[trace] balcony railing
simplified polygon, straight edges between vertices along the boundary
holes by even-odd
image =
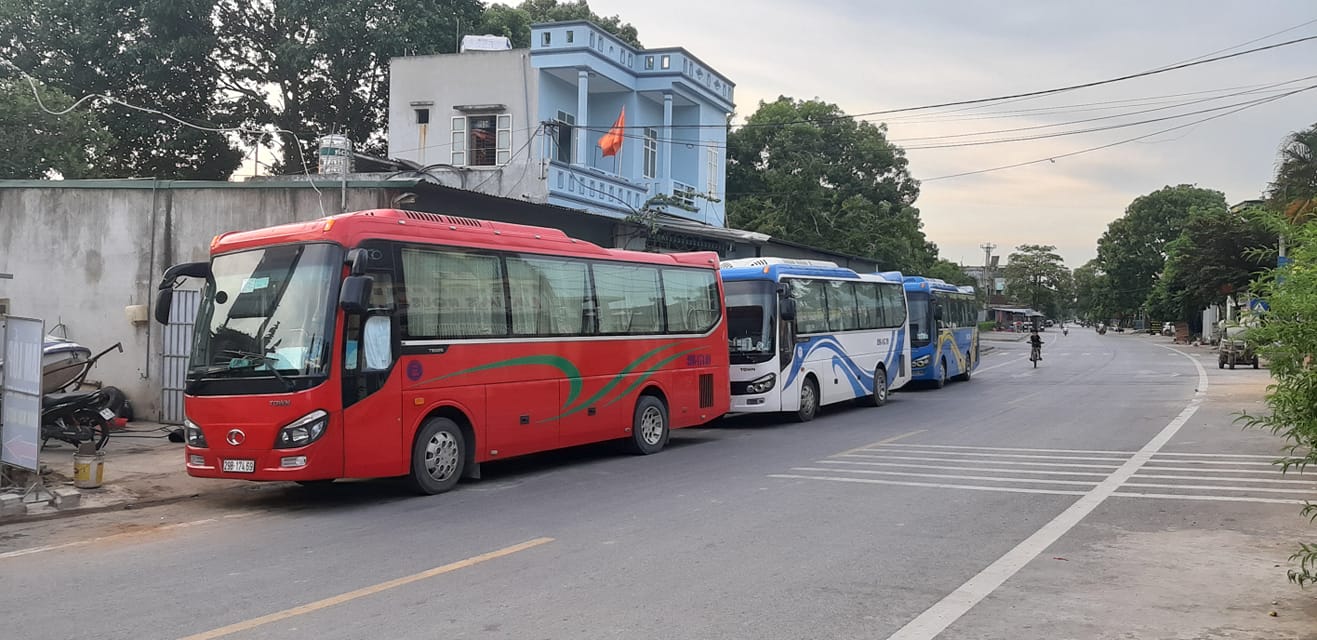
[[[643,185],[636,185],[622,177],[606,173],[596,169],[568,165],[555,160],[550,162],[549,175],[549,183],[550,191],[558,195],[591,202],[607,208],[629,213],[642,208],[648,197],[648,188]]]

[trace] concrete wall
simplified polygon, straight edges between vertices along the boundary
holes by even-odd
[[[218,233],[322,217],[319,197],[307,184],[283,187],[217,183],[219,187],[199,188],[180,183],[141,181],[68,181],[47,187],[24,183],[0,184],[0,272],[13,273],[13,280],[0,280],[0,298],[10,299],[12,315],[45,319],[48,331],[63,323],[68,337],[97,351],[122,341],[125,352],[106,355],[90,377],[121,388],[129,395],[139,419],[154,419],[160,413],[161,327],[151,322],[133,325],[125,316],[125,306],[151,304],[162,271],[174,263],[206,259],[211,239]],[[347,210],[375,208],[388,205],[389,194],[383,189],[348,188]],[[322,187],[325,214],[339,213],[342,192]]]

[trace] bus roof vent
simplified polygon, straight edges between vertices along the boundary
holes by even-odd
[[[832,268],[840,268],[836,263],[828,261],[774,257],[759,257],[757,258],[743,258],[723,261],[720,266],[724,268],[749,267],[760,267],[772,265],[782,265],[805,266]]]
[[[474,219],[462,217],[407,210],[403,212],[408,218],[450,225],[471,227],[478,228],[486,226],[481,221]]]

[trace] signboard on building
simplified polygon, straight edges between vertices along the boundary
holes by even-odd
[[[994,285],[995,291],[999,293],[1004,292],[1006,285],[1006,278],[994,278]]]
[[[38,458],[40,440],[42,389],[42,351],[44,331],[44,321],[24,318],[8,317],[3,323],[5,361],[0,377],[0,463],[33,471],[39,471]]]

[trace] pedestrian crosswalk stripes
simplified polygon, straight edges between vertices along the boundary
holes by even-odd
[[[897,487],[921,487],[955,490],[1056,495],[1082,495],[1102,482],[1135,454],[1131,451],[1104,449],[1054,449],[1030,447],[998,447],[925,443],[879,443],[839,453],[768,476],[775,479]],[[1317,490],[1317,482],[1283,470],[1274,463],[1280,456],[1234,453],[1163,451],[1153,454],[1148,463],[1123,482],[1113,496],[1131,498],[1172,499],[1297,504]]]

